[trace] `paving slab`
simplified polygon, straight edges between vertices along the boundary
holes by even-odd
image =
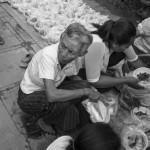
[[[17,33],[16,34],[20,36],[21,40],[22,39],[24,40],[22,41],[35,43],[34,40],[29,36],[31,35],[28,35],[22,27],[16,22],[9,22],[10,26],[11,26],[13,31]],[[5,18],[6,18],[6,17],[5,16]]]
[[[4,117],[5,115],[7,119],[8,117],[12,123],[13,121],[14,127],[17,129],[13,132],[15,132],[19,133],[20,137],[20,139],[25,140],[23,141],[27,144],[23,144],[17,149],[11,149],[14,150],[25,150],[23,149],[30,150],[45,150],[48,145],[55,139],[56,139],[56,136],[49,136],[47,139],[46,135],[39,139],[31,139],[27,137],[27,134],[23,124],[21,120],[21,116],[23,113],[21,109],[19,107],[17,103],[18,94],[19,84],[20,83],[16,83],[5,87],[6,88],[1,88],[0,93],[1,101],[0,106],[4,108],[3,109],[7,111],[8,116],[7,117],[4,113]],[[16,142],[17,146],[18,145],[17,141],[13,141],[11,142]],[[2,135],[0,131],[0,133],[0,138]],[[8,128],[6,125],[6,129]],[[12,128],[11,125],[10,128]],[[0,120],[1,122],[1,117]],[[8,124],[7,120],[6,121]],[[3,127],[2,130],[3,132]],[[7,141],[7,136],[6,139]],[[1,147],[1,142],[0,145]],[[20,142],[19,140],[18,142]],[[5,145],[4,146],[5,148]]]
[[[0,34],[3,38],[5,40],[5,44],[0,46],[0,53],[5,52],[9,51],[7,50],[9,49],[13,49],[13,47],[15,47],[21,44],[21,43],[13,34],[8,28],[9,27],[5,26],[5,25],[0,19]]]
[[[15,19],[15,20],[21,27],[33,40],[35,42],[42,48],[44,48],[46,44],[47,46],[49,43],[43,39],[41,38],[40,34],[36,31],[34,27],[29,24],[26,19],[23,15],[24,14],[20,13],[17,9],[12,8],[9,4],[5,3],[2,5],[2,8],[11,16]]]
[[[22,78],[24,73],[24,69],[21,69],[19,66],[22,58],[28,53],[26,49],[25,48],[21,48],[16,50],[0,54],[0,88],[3,87],[10,85],[17,82],[21,81]]]
[[[0,13],[0,17],[4,17],[10,15],[5,11],[1,11]]]
[[[28,149],[29,145],[27,141],[26,143],[26,137],[21,134],[20,134],[11,118],[9,115],[9,114],[5,108],[1,100],[0,102],[0,115],[1,113],[0,118],[0,149],[3,150],[30,150]]]
[[[24,128],[20,120],[20,127],[21,129],[22,127],[22,131],[18,130],[19,121],[20,119],[20,115],[19,114],[15,114],[11,117],[9,113],[5,108],[6,104],[3,104],[3,100],[1,101],[0,102],[0,138],[0,149],[3,150],[45,150],[46,148],[50,143],[50,142],[47,138],[43,137],[44,138],[34,140],[29,138],[28,139],[25,131],[23,131]],[[51,141],[53,138],[53,140],[57,137],[51,137]],[[11,97],[9,97],[8,100],[11,100]],[[16,91],[18,90],[16,89],[15,89]],[[10,94],[9,94],[10,96],[12,95]]]
[[[15,83],[11,85],[4,87],[0,89],[0,96],[2,101],[10,116],[10,117],[14,117],[14,115],[22,114],[22,112],[19,107],[17,103],[18,93],[20,82],[16,83]],[[20,122],[19,123],[20,125]]]

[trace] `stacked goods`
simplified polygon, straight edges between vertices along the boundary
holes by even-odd
[[[137,32],[140,36],[139,37],[135,39],[134,44],[139,50],[145,53],[150,53],[150,17],[149,17],[145,19],[140,23],[138,24],[137,28]]]
[[[16,8],[22,13],[23,13],[27,20],[29,24],[33,25],[37,31],[38,31],[42,38],[48,40],[49,43],[54,43],[58,42],[60,35],[65,29],[68,25],[74,22],[78,22],[84,25],[87,29],[92,30],[94,29],[91,24],[91,23],[95,23],[102,24],[109,19],[107,18],[109,17],[101,15],[99,12],[95,12],[95,11],[80,0],[29,0],[11,0],[11,3],[12,7]]]

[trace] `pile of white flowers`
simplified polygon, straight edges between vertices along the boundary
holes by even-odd
[[[22,13],[23,13],[27,20],[29,24],[33,25],[37,31],[38,31],[42,38],[48,40],[49,43],[55,43],[59,41],[60,34],[62,33],[69,24],[76,22],[78,22],[84,25],[88,30],[92,30],[94,29],[91,24],[92,23],[102,24],[106,21],[108,20],[108,16],[101,15],[99,12],[97,12],[88,6],[81,0],[11,0],[11,3],[12,7],[16,8]]]

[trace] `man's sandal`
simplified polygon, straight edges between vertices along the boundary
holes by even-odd
[[[27,68],[29,63],[31,60],[33,56],[32,54],[27,54],[24,58],[23,57],[19,66],[20,67],[26,69]]]
[[[26,62],[21,62],[19,66],[21,68],[26,69],[28,67],[28,63]]]
[[[34,120],[34,116],[33,118],[33,122],[31,117],[30,119],[28,116],[23,116],[22,114],[21,119],[23,124],[25,129],[26,129],[27,134],[28,138],[36,139],[40,139],[44,136],[43,132],[39,126],[38,125],[37,120],[35,123]]]
[[[24,62],[28,62],[28,64],[31,60],[33,56],[32,54],[27,54],[24,58],[23,57],[21,61]]]
[[[0,38],[0,45],[4,45],[5,42],[3,38],[1,36]]]

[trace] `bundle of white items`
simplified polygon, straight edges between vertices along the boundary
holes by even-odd
[[[83,106],[85,107],[87,111],[90,115],[91,121],[94,122],[103,122],[108,123],[110,120],[111,115],[115,115],[117,113],[118,107],[118,103],[117,99],[112,98],[108,97],[102,96],[100,100],[97,101],[99,102],[93,102],[88,99],[82,102]]]
[[[141,37],[139,37],[135,40],[134,45],[139,48],[139,49],[145,53],[150,53],[150,17],[148,18],[147,18],[144,20],[139,24],[138,23],[137,31],[140,36]]]
[[[99,14],[101,13],[97,12],[88,6],[81,0],[11,0],[11,3],[12,7],[16,8],[22,13],[23,13],[27,20],[29,24],[33,25],[35,28],[40,34],[42,38],[47,40],[50,43],[55,43],[59,41],[60,35],[65,29],[69,24],[76,22],[83,24],[86,28],[90,30],[94,30],[94,29],[91,24],[92,23],[102,24],[109,19],[107,18],[109,17]]]

